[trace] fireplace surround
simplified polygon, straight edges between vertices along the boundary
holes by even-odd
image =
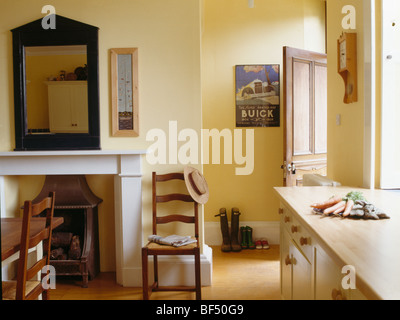
[[[114,201],[116,264],[116,282],[127,287],[134,287],[141,286],[141,257],[142,235],[142,171],[141,167],[142,155],[147,152],[143,150],[84,150],[82,151],[26,151],[0,152],[0,185],[4,185],[4,176],[33,175],[101,175],[105,174],[114,176]],[[5,216],[6,201],[4,193],[4,188],[0,188],[1,216]]]

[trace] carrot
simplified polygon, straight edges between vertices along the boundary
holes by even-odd
[[[343,213],[343,217],[345,217],[349,215],[354,205],[354,201],[350,199],[349,199],[346,204],[346,205],[345,209]]]
[[[332,213],[335,215],[336,215],[344,211],[346,206],[346,202],[345,202]]]
[[[342,200],[343,201],[341,201],[330,207],[325,209],[323,212],[325,214],[333,213],[335,211],[340,208],[344,205],[346,204],[346,202]]]
[[[312,204],[311,207],[319,209],[325,209],[330,207],[336,204],[341,201],[342,201],[342,198],[338,196],[334,196],[329,199],[323,202]]]

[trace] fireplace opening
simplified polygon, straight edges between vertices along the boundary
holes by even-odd
[[[64,217],[64,223],[53,230],[52,235],[52,247],[50,264],[55,267],[56,276],[82,276],[82,287],[88,287],[88,282],[94,278],[100,271],[100,257],[99,242],[98,219],[98,205],[103,201],[90,190],[84,175],[55,175],[46,177],[44,185],[40,193],[33,201],[35,203],[41,201],[49,191],[55,191],[55,203],[54,216]]]
[[[69,210],[61,209],[56,209],[54,215],[58,217],[63,217],[64,223],[52,231],[52,247],[50,259],[53,260],[80,260],[83,249],[84,237],[84,209],[73,209]]]

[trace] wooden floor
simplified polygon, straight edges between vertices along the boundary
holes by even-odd
[[[202,296],[203,300],[280,300],[279,251],[279,246],[273,245],[269,250],[243,250],[238,253],[222,253],[219,247],[213,247],[213,281],[212,286],[202,287]],[[53,300],[142,300],[142,288],[125,288],[115,283],[115,273],[100,273],[94,280],[90,281],[88,288],[81,288],[80,281],[68,279],[57,279],[56,289],[51,290],[50,297]],[[191,300],[195,298],[194,293],[182,292],[156,292],[151,295],[151,300]]]

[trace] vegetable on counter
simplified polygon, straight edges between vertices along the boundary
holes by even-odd
[[[361,191],[351,191],[344,197],[334,196],[324,202],[312,204],[311,206],[314,210],[319,211],[326,215],[331,214],[337,215],[341,215],[345,217],[349,215],[354,205],[355,201],[360,200],[366,201]]]
[[[319,203],[312,204],[311,207],[318,209],[325,209],[330,207],[336,204],[342,200],[342,198],[338,196],[334,196],[329,199],[323,202]]]
[[[354,202],[358,200],[361,200],[366,201],[365,197],[363,196],[362,192],[358,191],[351,191],[342,199],[345,201],[352,200]]]
[[[344,211],[343,213],[343,217],[345,217],[349,215],[351,211],[354,206],[354,201],[352,199],[348,199],[350,200],[347,200],[346,206]]]
[[[334,205],[325,209],[323,212],[324,214],[328,214],[332,213],[334,214],[338,214],[344,210],[346,205],[346,202],[342,200],[341,200]]]
[[[388,215],[380,209],[369,203],[360,191],[350,191],[345,197],[333,196],[327,200],[323,202],[317,203],[312,204],[311,206],[315,212],[321,213],[325,215],[329,215],[332,214],[337,216],[346,217],[366,219],[372,219],[376,220],[381,219],[391,219]]]

